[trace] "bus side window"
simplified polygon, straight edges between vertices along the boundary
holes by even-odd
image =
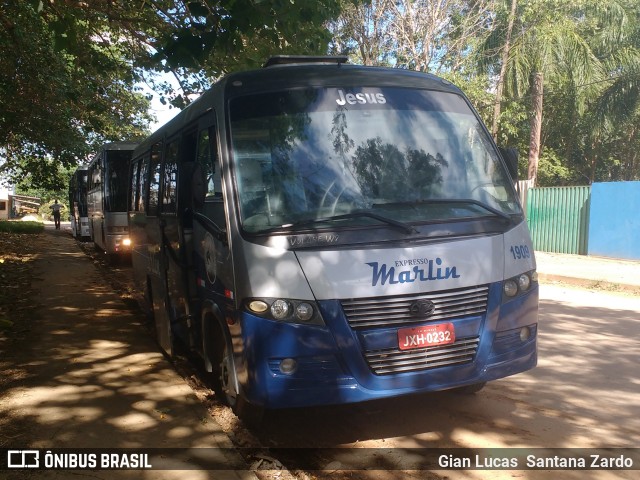
[[[158,212],[158,205],[160,184],[161,166],[161,158],[162,142],[159,142],[152,146],[150,165],[149,163],[149,188],[147,198],[147,216],[157,216]]]
[[[91,179],[91,185],[93,189],[101,184],[101,171],[100,164],[101,160],[100,157],[96,157],[95,162],[92,166]]]
[[[139,176],[139,191],[140,195],[138,200],[138,204],[136,210],[139,210],[141,212],[145,212],[146,200],[148,196],[148,176],[149,170],[150,154],[147,152],[144,156],[141,162]]]
[[[129,211],[138,211],[138,208],[140,196],[140,181],[139,177],[141,160],[138,159],[131,162],[130,171],[130,182]]]
[[[100,184],[100,174],[98,157],[94,157],[92,161],[89,169],[88,178],[88,187],[90,190],[96,187]]]
[[[198,138],[198,145],[197,162],[201,165],[206,181],[206,199],[214,199],[222,200],[222,194],[220,173],[216,167],[217,163],[215,133],[212,134],[214,128],[211,128],[200,131]]]
[[[161,211],[164,213],[176,213],[176,205],[177,195],[176,191],[177,187],[178,155],[178,141],[173,141],[167,145],[164,157],[164,162],[162,186],[162,200]]]

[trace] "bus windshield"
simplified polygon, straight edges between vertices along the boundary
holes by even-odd
[[[484,129],[464,99],[456,94],[434,91],[400,88],[307,88],[238,97],[230,101],[230,124],[233,159],[242,226],[245,231],[252,233],[268,232],[283,228],[289,229],[329,226],[389,225],[384,219],[408,225],[476,218],[496,215],[504,217],[521,212],[513,187]]]
[[[108,150],[105,165],[105,210],[111,212],[126,212],[128,200],[127,194],[128,190],[128,177],[129,161],[131,157],[131,150]]]
[[[79,216],[83,217],[87,217],[87,188],[88,174],[86,170],[78,171],[77,183],[76,187],[78,192],[75,192],[76,199],[78,206],[78,212]]]

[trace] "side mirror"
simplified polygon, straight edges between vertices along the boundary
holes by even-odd
[[[499,147],[500,154],[501,154],[504,160],[508,170],[514,182],[516,182],[519,180],[518,173],[518,150],[513,147]]]

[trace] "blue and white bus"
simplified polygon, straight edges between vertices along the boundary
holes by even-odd
[[[260,70],[231,74],[218,82],[189,107],[139,145],[133,154],[129,219],[134,273],[153,310],[159,343],[170,354],[178,339],[200,354],[216,380],[218,393],[241,415],[254,407],[279,408],[348,403],[447,389],[476,391],[489,381],[532,369],[537,363],[538,283],[531,239],[514,187],[518,159],[497,147],[463,92],[448,82],[428,74],[400,70],[346,65],[341,57],[275,57]]]

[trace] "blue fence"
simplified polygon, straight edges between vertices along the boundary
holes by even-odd
[[[626,182],[595,183],[590,187],[570,187],[534,188],[530,190],[527,203],[527,215],[535,250],[558,253],[577,253],[625,259],[640,260],[640,181]]]
[[[640,259],[640,182],[593,183],[591,190],[591,203],[588,242],[588,254],[627,259]]]

